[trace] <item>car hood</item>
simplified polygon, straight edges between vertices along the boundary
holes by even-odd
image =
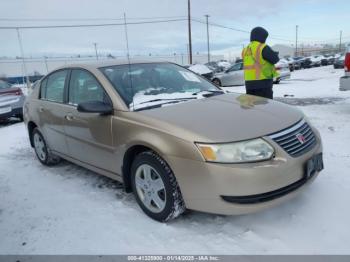
[[[244,140],[264,136],[281,130],[294,124],[303,118],[302,112],[285,104],[271,100],[255,96],[236,94],[231,93],[193,101],[181,103],[169,106],[137,112],[133,112],[133,114],[138,114],[138,122],[143,122],[149,126],[188,140],[200,142],[227,142]]]

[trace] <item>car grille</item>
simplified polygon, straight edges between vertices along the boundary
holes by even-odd
[[[303,120],[296,124],[286,129],[270,135],[268,136],[272,139],[280,146],[290,155],[293,157],[297,157],[311,150],[315,146],[316,142],[316,138],[310,126]]]

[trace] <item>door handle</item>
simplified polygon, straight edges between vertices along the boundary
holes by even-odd
[[[74,120],[74,116],[70,114],[67,114],[65,117],[66,120],[70,121]]]
[[[39,107],[39,112],[44,112],[46,110],[42,107],[43,106]]]

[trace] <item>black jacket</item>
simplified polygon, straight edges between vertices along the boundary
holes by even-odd
[[[272,88],[273,83],[273,79],[266,79],[264,80],[263,80],[246,81],[246,90],[255,89],[268,88]],[[250,41],[257,41],[261,43],[265,43],[268,36],[268,33],[264,28],[260,27],[255,27],[251,32]],[[279,61],[278,52],[273,51],[270,46],[266,45],[263,49],[262,51],[262,55],[265,60],[272,64],[276,64]]]

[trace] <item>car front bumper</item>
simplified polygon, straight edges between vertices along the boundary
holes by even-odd
[[[227,164],[211,163],[178,158],[176,157],[168,157],[167,160],[176,175],[187,208],[189,209],[211,213],[229,215],[250,213],[265,209],[274,206],[291,198],[296,195],[315,179],[319,173],[314,174],[310,179],[305,179],[305,168],[306,162],[316,154],[322,153],[322,144],[318,131],[313,129],[317,139],[316,145],[308,152],[299,157],[295,158],[290,156],[272,140],[267,137],[265,139],[271,143],[275,148],[275,157],[269,161],[241,164]],[[236,201],[230,201],[230,196],[238,197],[245,199],[255,196],[260,197],[268,197],[261,201],[249,201],[249,203],[239,203]],[[268,198],[272,193],[274,197]]]

